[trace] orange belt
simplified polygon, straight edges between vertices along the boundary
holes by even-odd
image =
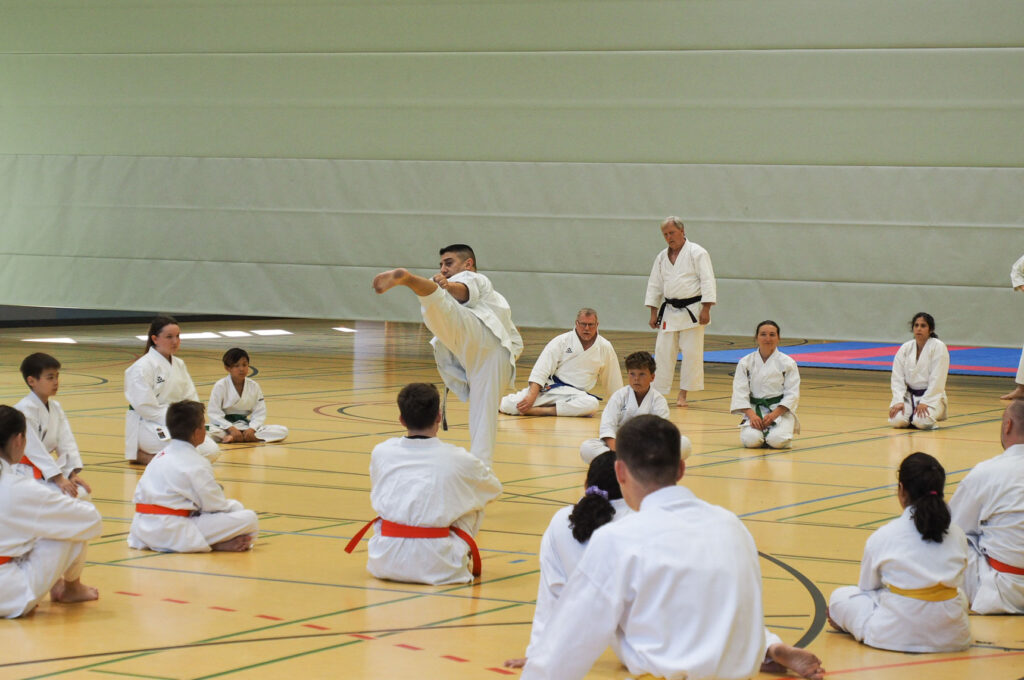
[[[0,565],[6,564],[12,560],[12,558],[7,556],[2,556],[4,557],[0,557]]]
[[[999,561],[990,556],[985,556],[990,566],[997,571],[1004,573],[1008,573],[1016,575],[1024,575],[1024,569],[1007,564]]]
[[[31,461],[27,456],[23,455],[19,463],[31,467],[33,471],[33,477],[36,479],[43,479],[43,475],[40,469],[34,465]]]
[[[369,529],[377,520],[381,520],[381,530],[380,535],[389,537],[412,538],[444,538],[453,533],[468,544],[472,558],[472,575],[476,577],[480,576],[482,569],[481,557],[477,545],[472,537],[467,532],[454,526],[448,527],[420,527],[405,525],[384,520],[378,516],[366,524],[349,542],[345,548],[346,553],[352,553],[355,548]]]
[[[187,517],[191,515],[192,511],[185,509],[176,509],[158,505],[137,503],[135,507],[135,512],[143,514],[168,515]]]

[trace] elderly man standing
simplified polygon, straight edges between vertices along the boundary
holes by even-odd
[[[596,311],[590,308],[584,308],[578,311],[574,329],[551,339],[538,358],[530,375],[528,387],[516,393],[504,396],[498,409],[507,415],[588,416],[597,411],[600,400],[589,393],[600,382],[605,395],[609,395],[622,387],[622,378],[616,354],[610,342],[598,334],[598,319]]]
[[[665,396],[670,392],[677,352],[683,353],[677,406],[686,407],[688,392],[704,390],[703,348],[705,327],[710,321],[710,307],[716,303],[716,282],[709,254],[704,248],[686,238],[684,224],[680,218],[672,216],[665,219],[660,230],[669,246],[656,256],[650,276],[644,303],[651,309],[649,326],[658,330],[654,359],[660,368],[653,387]]]
[[[969,543],[968,564],[964,579],[964,590],[974,611],[983,614],[1024,614],[1024,400],[1015,400],[1005,409],[1000,426],[1000,440],[1005,453],[977,464],[959,484],[950,502],[952,520],[966,533]]]

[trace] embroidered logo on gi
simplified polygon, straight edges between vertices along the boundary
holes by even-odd
[[[573,351],[572,347],[568,347],[566,350],[566,353],[573,353]]]
[[[161,376],[157,376],[156,381],[157,384],[165,382],[165,379]]]

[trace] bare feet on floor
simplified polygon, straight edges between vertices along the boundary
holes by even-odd
[[[1000,398],[1004,400],[1024,399],[1024,385],[1020,385],[1018,384],[1015,389],[1011,392],[1001,396]]]
[[[515,658],[506,660],[503,665],[507,668],[523,668],[527,662],[527,658]]]
[[[50,597],[53,602],[72,603],[97,600],[99,596],[97,588],[82,584],[80,580],[70,581],[59,579],[50,590]]]
[[[688,407],[687,396],[687,391],[680,389],[675,405],[678,407]]]
[[[777,643],[768,648],[768,654],[771,660],[762,664],[761,671],[765,672],[780,673],[790,671],[809,680],[821,680],[825,674],[825,670],[822,666],[820,659],[812,653],[799,648]]]
[[[374,277],[372,285],[374,290],[379,294],[383,293],[395,286],[401,284],[409,276],[409,272],[405,269],[400,268],[383,272]]]
[[[248,534],[244,534],[210,546],[213,551],[244,552],[250,550],[253,544],[253,537]]]

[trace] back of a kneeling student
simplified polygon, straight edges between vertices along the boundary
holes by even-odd
[[[181,401],[168,406],[166,421],[172,441],[154,457],[139,480],[134,496],[135,512],[128,538],[129,547],[166,552],[245,551],[251,549],[258,530],[256,513],[243,507],[239,501],[227,498],[214,476],[212,465],[196,448],[206,437],[204,408],[196,401]]]

